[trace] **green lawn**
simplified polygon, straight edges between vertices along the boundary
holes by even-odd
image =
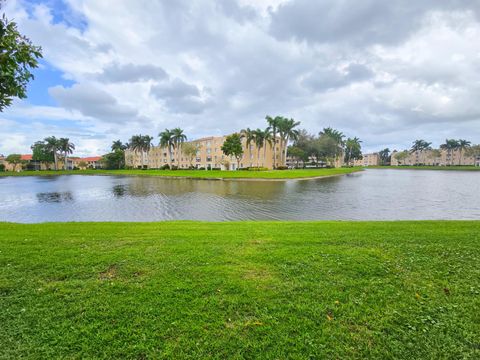
[[[405,169],[412,170],[410,169],[419,170],[434,170],[465,171],[480,171],[480,167],[470,166],[370,166],[367,168],[384,169]]]
[[[143,176],[177,177],[196,178],[217,178],[229,179],[234,178],[279,179],[289,179],[315,177],[330,176],[351,173],[363,169],[359,167],[352,167],[354,168],[308,169],[282,170],[258,171],[228,171],[212,170],[208,171],[202,170],[107,170],[74,170],[66,171],[62,170],[56,171],[33,171],[11,172],[0,172],[0,176],[41,176],[64,175],[120,175]]]
[[[480,222],[240,222],[216,223],[194,222],[132,223],[58,223],[27,225],[0,223],[0,358],[33,358],[37,359],[78,358],[267,359],[365,359],[479,359],[480,353]]]

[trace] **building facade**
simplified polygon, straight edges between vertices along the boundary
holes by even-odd
[[[159,169],[166,165],[172,166],[176,166],[180,169],[196,168],[230,170],[235,170],[238,168],[258,167],[256,166],[273,169],[274,157],[273,145],[268,144],[260,149],[252,142],[247,148],[246,139],[242,139],[242,147],[244,152],[239,164],[235,158],[224,155],[221,148],[227,136],[212,137],[214,136],[199,139],[187,142],[197,147],[197,154],[191,158],[182,152],[182,145],[170,152],[167,148],[159,146],[154,146],[146,153],[129,149],[125,150],[125,161],[126,167],[133,168],[142,168]],[[280,145],[280,141],[277,137],[276,144],[276,166],[283,165],[283,156],[285,148]]]
[[[380,164],[380,157],[378,153],[371,153],[367,154],[363,154],[363,158],[362,159],[354,160],[354,166],[379,166]]]
[[[431,150],[426,150],[411,152],[409,152],[407,157],[403,160],[399,161],[396,157],[397,151],[393,151],[391,157],[391,166],[408,165],[419,165],[440,166],[475,165],[480,166],[480,159],[473,156],[469,156],[465,155],[465,151],[458,149],[455,150],[433,149]]]

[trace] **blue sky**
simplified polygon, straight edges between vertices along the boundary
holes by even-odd
[[[127,140],[133,134],[149,134],[155,136],[165,128],[181,126],[190,138],[231,133],[245,127],[265,127],[264,115],[284,115],[299,120],[308,131],[315,133],[328,126],[338,128],[348,136],[361,137],[365,151],[408,148],[413,140],[423,138],[438,145],[446,138],[465,138],[475,143],[480,143],[480,73],[478,66],[480,55],[480,6],[477,0],[426,1],[418,2],[368,0],[360,2],[329,0],[314,2],[306,0],[221,0],[135,1],[61,0],[39,1],[9,0],[4,11],[34,43],[42,46],[44,57],[28,90],[28,99],[15,101],[14,105],[0,114],[0,126],[7,136],[0,137],[0,153],[27,153],[32,143],[50,135],[69,137],[76,145],[77,155],[98,155],[106,152],[114,139]]]

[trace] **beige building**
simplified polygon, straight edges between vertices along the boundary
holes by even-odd
[[[379,166],[380,164],[380,157],[378,153],[371,153],[367,154],[363,154],[363,158],[362,159],[354,160],[354,166]]]
[[[395,156],[398,152],[393,150],[391,157],[391,166],[408,165],[420,165],[443,166],[468,165],[472,166],[477,164],[479,159],[472,156],[466,156],[464,151],[458,150],[445,150],[441,149],[439,150],[433,149],[435,150],[428,150],[409,152],[405,160],[398,161]]]
[[[194,144],[197,148],[197,155],[191,158],[181,152],[181,148],[173,149],[170,156],[168,149],[160,146],[153,146],[148,153],[144,153],[127,149],[125,152],[125,163],[127,167],[136,168],[140,168],[143,166],[154,169],[158,169],[166,165],[178,166],[181,169],[187,169],[190,167],[210,169],[233,170],[237,170],[237,160],[233,157],[229,157],[223,154],[221,148],[227,136],[212,137],[214,136],[195,140],[188,142]],[[242,139],[244,154],[240,161],[239,168],[244,168],[260,166],[273,169],[273,146],[267,143],[265,147],[258,149],[252,141],[247,149],[246,139]],[[282,165],[282,151],[285,147],[281,147],[279,139],[276,140],[276,162],[277,166]]]

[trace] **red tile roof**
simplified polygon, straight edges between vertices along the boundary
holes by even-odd
[[[26,155],[21,155],[21,160],[28,161],[32,160],[32,154],[24,154]]]
[[[93,162],[98,161],[103,157],[99,156],[96,156],[92,157],[87,157],[79,159],[80,161]]]

